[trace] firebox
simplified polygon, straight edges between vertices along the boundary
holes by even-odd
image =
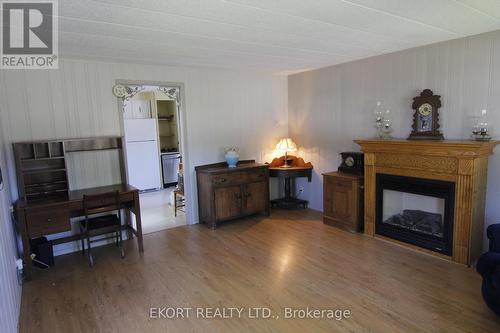
[[[451,256],[453,245],[454,200],[455,192],[455,183],[446,181],[408,177],[376,173],[376,208],[375,233],[387,237],[411,244],[440,253]]]

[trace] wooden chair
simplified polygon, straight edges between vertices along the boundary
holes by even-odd
[[[175,190],[174,191],[174,216],[177,217],[177,211],[185,212],[184,208],[185,206],[185,198],[183,190],[184,189],[178,188]]]
[[[115,239],[116,243],[120,250],[121,258],[125,257],[123,246],[122,232],[120,212],[121,207],[118,190],[105,193],[93,195],[84,195],[83,200],[83,207],[85,219],[80,222],[80,236],[82,244],[82,255],[85,255],[85,250],[84,237],[87,241],[87,251],[89,266],[93,267],[93,259],[91,251],[91,243],[109,239]],[[114,232],[114,235],[93,240],[89,239],[94,236],[106,235]],[[107,212],[113,212],[115,213],[90,217],[97,214],[106,213]]]

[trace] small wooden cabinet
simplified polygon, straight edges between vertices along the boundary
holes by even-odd
[[[203,223],[207,223],[208,226],[215,229],[218,223],[223,221],[258,213],[262,213],[269,214],[269,174],[267,165],[258,164],[253,161],[240,161],[236,168],[228,168],[226,163],[219,163],[201,166],[196,167],[198,191],[199,221]]]
[[[364,191],[362,175],[351,174],[339,172],[331,172],[323,174],[323,187],[324,191],[323,196],[324,200],[323,211],[323,222],[352,232],[358,232],[363,230],[363,198]]]

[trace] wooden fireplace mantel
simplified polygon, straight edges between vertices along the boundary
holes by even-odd
[[[376,194],[376,173],[420,178],[450,181],[455,183],[455,205],[453,231],[453,244],[452,255],[448,256],[425,250],[424,251],[467,265],[473,264],[483,250],[484,218],[488,159],[495,147],[500,141],[479,142],[475,141],[458,141],[388,140],[355,140],[364,153],[365,165],[365,215],[364,226],[365,234],[376,237],[385,238],[375,234]],[[393,240],[396,242],[415,249],[415,246]]]

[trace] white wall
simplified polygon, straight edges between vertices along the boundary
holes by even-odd
[[[374,137],[373,112],[376,101],[380,100],[392,110],[394,121],[394,137],[406,138],[410,132],[412,113],[411,104],[414,97],[427,87],[442,96],[441,125],[446,139],[468,138],[470,115],[484,108],[490,110],[490,120],[500,138],[500,31],[490,33],[412,49],[289,76],[289,134],[301,148],[299,154],[312,163],[315,169],[312,184],[301,181],[297,185],[306,187],[303,196],[310,201],[310,208],[322,210],[322,184],[321,173],[336,170],[339,164],[338,154],[343,151],[359,150],[353,139]],[[500,223],[500,210],[497,202],[500,195],[500,149],[496,149],[497,154],[490,158],[486,212],[486,224]]]
[[[2,131],[6,140],[4,144],[9,156],[9,175],[11,182],[15,185],[15,177],[11,143],[18,141],[110,135],[121,135],[117,98],[112,95],[111,89],[117,79],[143,81],[178,82],[184,83],[185,93],[186,146],[189,158],[186,166],[186,184],[191,190],[187,199],[190,224],[198,221],[194,166],[209,163],[223,161],[223,147],[236,146],[241,148],[241,158],[262,161],[274,147],[279,137],[287,134],[287,77],[266,73],[238,71],[219,69],[173,67],[89,61],[73,59],[60,60],[60,70],[50,70],[0,71],[0,96]],[[115,183],[119,178],[117,157],[111,152],[104,152],[73,155],[69,162],[71,188],[80,188]],[[13,185],[12,191],[14,200],[18,192]]]
[[[8,190],[8,182],[5,178],[4,185],[0,185],[0,332],[17,332],[19,314],[21,297],[21,288],[18,283],[15,262],[17,255],[17,251],[15,241],[14,230],[9,208],[10,204],[10,200]],[[5,158],[2,134],[0,132],[0,167],[5,173]],[[4,109],[0,107],[2,113]]]

